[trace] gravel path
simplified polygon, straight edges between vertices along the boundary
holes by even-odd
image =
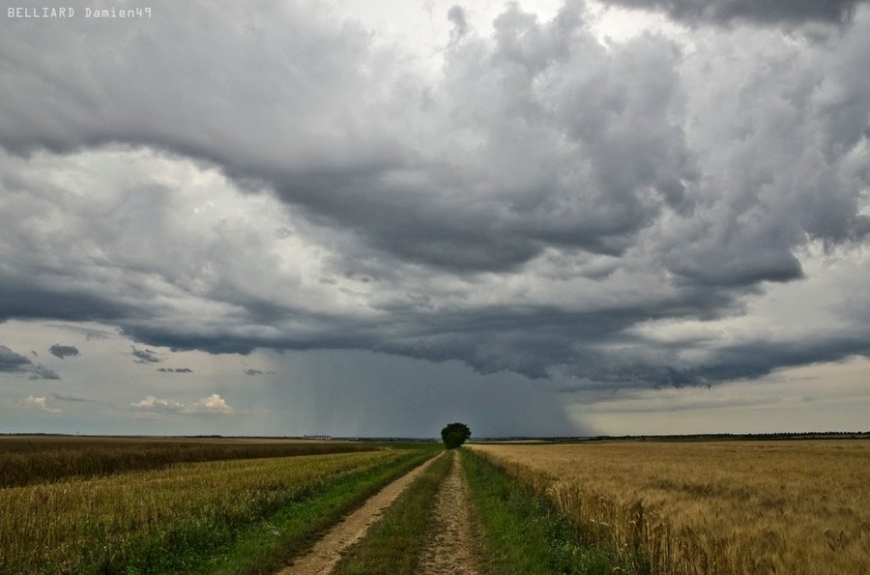
[[[461,460],[454,450],[449,456],[453,459],[450,473],[438,493],[433,520],[435,524],[434,530],[436,534],[423,550],[418,575],[477,575],[478,571],[472,550],[473,549],[470,510],[470,500],[467,487],[461,467]]]
[[[338,562],[343,551],[366,534],[370,526],[379,520],[384,510],[390,506],[402,491],[438,457],[434,457],[387,486],[371,498],[360,508],[331,529],[314,547],[308,554],[295,560],[292,565],[280,571],[277,575],[324,575],[329,573]]]

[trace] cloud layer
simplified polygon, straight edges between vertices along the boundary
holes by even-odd
[[[695,28],[676,35],[646,33],[621,43],[600,41],[583,2],[569,2],[550,22],[509,4],[486,31],[473,29],[459,8],[447,14],[454,27],[437,76],[422,72],[400,46],[375,44],[367,31],[310,4],[251,7],[154,4],[155,19],[115,26],[61,22],[8,22],[0,44],[0,187],[0,317],[109,322],[143,345],[244,354],[256,349],[365,349],[437,361],[459,359],[481,372],[513,371],[535,378],[568,376],[592,386],[698,385],[766,374],[777,368],[870,354],[869,299],[861,293],[813,335],[755,331],[678,341],[661,338],[661,325],[725,322],[752,314],[750,301],[776,286],[808,280],[805,261],[814,250],[849,256],[867,243],[870,166],[870,13],[862,3],[710,2],[617,0],[614,4],[658,10]],[[0,371],[51,374],[8,348],[1,348]],[[149,396],[139,408],[177,410],[191,408]],[[162,358],[147,348],[133,347],[134,362],[157,363]]]
[[[737,22],[748,22],[760,25],[782,24],[793,25],[816,22],[828,24],[844,24],[850,22],[854,16],[857,6],[867,0],[827,0],[822,2],[787,0],[766,0],[762,1],[742,0],[606,0],[606,4],[650,10],[663,11],[671,19],[692,24],[711,23],[722,25]]]

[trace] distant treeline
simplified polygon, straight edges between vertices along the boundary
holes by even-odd
[[[595,436],[586,437],[582,436],[527,437],[521,436],[507,437],[473,438],[477,442],[555,442],[617,441],[621,440],[636,441],[693,441],[762,440],[825,439],[870,439],[870,431],[865,432],[793,432],[745,434],[705,434],[683,435],[651,435]]]
[[[299,442],[275,440],[178,439],[110,438],[59,436],[0,436],[0,487],[20,486],[61,480],[73,476],[89,476],[106,475],[125,471],[159,469],[173,464],[222,460],[266,458],[368,451],[375,450],[376,446],[346,442]]]

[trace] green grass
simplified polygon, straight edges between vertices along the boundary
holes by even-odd
[[[435,462],[403,492],[385,513],[383,519],[372,528],[364,539],[350,548],[334,571],[332,575],[390,575],[414,573],[423,547],[432,534],[431,518],[438,490],[449,472],[453,461],[451,454],[446,454]]]
[[[475,513],[483,569],[486,574],[522,574],[526,575],[563,574],[580,574],[589,575],[622,572],[604,550],[582,544],[570,522],[556,511],[545,499],[511,478],[501,469],[483,457],[466,449],[460,449]]]
[[[426,449],[441,448],[443,445],[441,441],[404,440],[391,441],[373,440],[359,440],[358,445],[377,448],[394,449]]]

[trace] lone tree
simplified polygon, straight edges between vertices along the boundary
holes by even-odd
[[[462,423],[450,423],[441,430],[441,437],[447,449],[452,449],[457,448],[463,444],[471,436],[471,432],[468,426]]]

